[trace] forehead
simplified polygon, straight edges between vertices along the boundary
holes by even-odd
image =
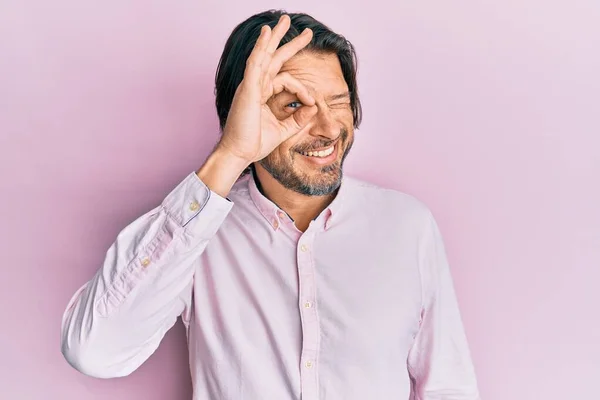
[[[344,79],[340,63],[337,55],[329,53],[324,54],[307,51],[299,53],[283,64],[280,72],[286,72],[302,82],[309,90],[325,95],[349,89]]]

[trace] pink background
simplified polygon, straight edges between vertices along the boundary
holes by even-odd
[[[213,77],[219,54],[234,25],[256,12],[275,7],[310,13],[354,41],[360,56],[359,83],[366,117],[347,165],[347,173],[411,193],[432,207],[444,234],[483,397],[487,400],[554,400],[599,398],[600,352],[600,34],[600,4],[597,0],[419,1],[314,1],[292,2],[258,1],[175,1],[86,2],[73,0],[23,1],[3,2],[0,11],[0,247],[2,275],[0,282],[0,399],[5,400],[62,400],[99,399],[182,400],[191,398],[184,331],[180,323],[170,332],[155,355],[130,377],[111,380],[90,379],[70,368],[59,352],[61,314],[74,291],[94,274],[117,232],[135,217],[157,204],[187,173],[200,166],[218,135],[213,101]]]

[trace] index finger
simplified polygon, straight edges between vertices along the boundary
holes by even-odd
[[[313,35],[311,28],[306,28],[301,34],[289,42],[279,48],[274,54],[270,64],[268,73],[271,79],[272,79],[278,74],[284,63],[290,59],[311,42]]]
[[[265,57],[265,50],[267,47],[272,34],[270,27],[267,25],[261,26],[261,28],[259,37],[256,42],[252,51],[246,61],[246,65],[245,74],[249,74],[255,77],[259,76],[259,74],[263,67],[261,67]]]

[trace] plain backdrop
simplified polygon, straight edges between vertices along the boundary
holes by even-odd
[[[346,174],[413,194],[431,207],[443,232],[483,398],[487,400],[555,400],[600,398],[597,381],[600,376],[600,87],[600,3],[596,0],[414,1],[201,1],[145,1],[3,0],[0,11],[0,400],[190,400],[191,392],[185,337],[181,323],[169,332],[158,351],[132,376],[110,380],[91,379],[70,368],[60,353],[60,321],[71,294],[94,274],[117,233],[136,217],[153,207],[187,174],[201,165],[219,135],[214,103],[214,73],[223,45],[234,26],[254,13],[271,8],[308,12],[354,42],[359,56],[359,88],[364,107],[364,121],[346,165]]]

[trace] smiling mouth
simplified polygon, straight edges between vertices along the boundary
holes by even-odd
[[[331,146],[321,150],[317,151],[299,152],[301,154],[308,157],[324,158],[330,155],[334,152],[335,148],[335,145],[331,145]]]

